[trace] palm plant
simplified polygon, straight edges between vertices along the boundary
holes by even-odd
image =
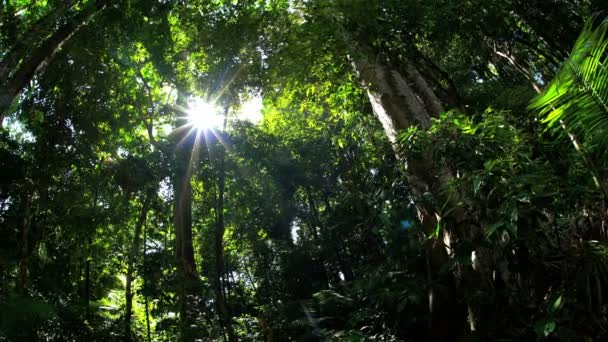
[[[598,26],[594,28],[594,20],[589,20],[586,24],[576,43],[570,56],[563,64],[553,80],[537,98],[531,103],[530,108],[539,111],[542,122],[547,124],[549,129],[565,131],[579,151],[575,137],[580,137],[584,141],[586,146],[603,154],[608,146],[608,20],[604,19]]]

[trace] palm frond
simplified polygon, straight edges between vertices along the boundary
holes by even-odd
[[[578,39],[569,58],[564,62],[554,79],[536,99],[531,103],[530,108],[539,111],[542,122],[547,124],[550,129],[558,129],[565,124],[571,132],[582,138],[585,143],[600,148],[603,152],[608,146],[608,18],[594,28],[592,19],[588,21]]]

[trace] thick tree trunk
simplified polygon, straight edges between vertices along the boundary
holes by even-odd
[[[196,274],[196,267],[194,259],[194,254],[192,236],[192,190],[190,182],[190,173],[186,167],[180,167],[176,176],[175,187],[175,202],[174,219],[176,239],[176,253],[181,270],[190,276]]]
[[[415,126],[425,129],[430,127],[432,117],[437,117],[443,108],[439,100],[435,95],[433,91],[419,73],[411,66],[407,66],[407,78],[398,69],[390,67],[387,63],[382,62],[378,56],[372,59],[365,58],[355,61],[355,68],[363,84],[367,90],[367,94],[375,114],[381,123],[387,136],[391,143],[396,144],[399,131]]]
[[[105,4],[90,9],[84,10],[78,14],[35,48],[36,41],[24,41],[19,43],[2,62],[0,66],[0,125],[2,125],[3,120],[6,115],[9,108],[19,94],[29,83],[33,78],[36,73],[42,72],[60,50],[64,44],[70,40],[77,31],[91,20],[94,16],[105,8]],[[36,34],[37,28],[32,28],[23,39]],[[28,46],[29,49],[18,48],[22,45]],[[31,53],[28,53],[32,47]]]
[[[136,224],[128,261],[128,268],[126,278],[125,301],[126,299],[125,322],[125,340],[131,340],[131,327],[132,305],[133,295],[132,288],[132,284],[135,265],[135,261],[140,242],[141,231],[146,219],[150,199],[150,195],[146,195]]]
[[[192,195],[190,162],[192,151],[189,149],[190,145],[187,141],[186,137],[186,142],[177,146],[176,157],[176,162],[177,166],[174,181],[174,217],[176,248],[176,255],[182,271],[189,275],[196,275],[196,267],[194,257],[194,253],[192,235]],[[177,126],[181,126],[181,121]]]
[[[381,56],[372,56],[368,54],[364,55],[353,63],[356,71],[367,94],[374,113],[382,125],[387,137],[392,144],[396,143],[400,131],[416,126],[425,129],[430,127],[432,117],[436,117],[443,109],[433,91],[415,69],[411,66],[407,66],[405,75],[398,69],[389,65]],[[431,102],[432,106],[428,107],[424,104]],[[402,155],[397,155],[398,159],[403,159]]]
[[[216,272],[214,282],[214,288],[217,308],[220,318],[220,322],[226,333],[230,342],[237,341],[232,324],[232,318],[226,300],[224,285],[227,280],[225,276],[224,246],[223,241],[225,231],[225,227],[223,211],[224,207],[225,183],[225,150],[222,145],[220,148],[220,153],[218,169],[219,173],[218,178],[218,194],[215,212],[216,212],[215,248]],[[227,115],[226,109],[223,126],[226,127]]]
[[[414,126],[424,129],[430,128],[432,117],[437,117],[443,110],[442,105],[432,89],[417,70],[412,65],[407,65],[404,73],[380,58],[360,59],[353,64],[365,88],[374,113],[383,126],[386,135],[393,146],[398,160],[404,163],[406,174],[413,194],[418,197],[427,192],[438,194],[442,184],[451,178],[452,170],[445,168],[437,169],[432,160],[424,156],[415,160],[406,158],[397,147],[399,132]],[[429,290],[429,308],[431,315],[429,323],[429,338],[436,342],[463,335],[463,323],[459,319],[466,316],[466,312],[457,301],[454,286],[438,291],[433,286]],[[427,255],[429,283],[435,283],[433,277],[448,260],[449,256],[443,243],[437,239],[431,243],[427,241]],[[441,221],[441,217],[434,208],[421,205],[417,205],[418,217],[427,237],[434,232]]]

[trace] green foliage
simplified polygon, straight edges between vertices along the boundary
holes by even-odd
[[[0,327],[0,336],[7,338],[13,338],[16,340],[26,340],[32,336],[27,334],[43,325],[47,321],[53,319],[56,315],[52,306],[39,299],[27,298],[16,296],[12,296],[5,299],[0,307],[1,316],[0,317],[2,324]]]
[[[606,340],[608,269],[605,204],[591,179],[589,164],[563,142],[547,134],[525,107],[535,93],[529,83],[547,87],[531,106],[554,131],[560,129],[561,121],[601,157],[606,131],[606,22],[585,25],[580,18],[606,6],[597,1],[408,1],[400,0],[222,1],[17,1],[0,1],[0,75],[13,77],[56,32],[104,4],[105,8],[71,35],[28,81],[1,120],[0,141],[0,340],[146,341],[225,340],[231,325],[236,341],[269,341],[584,340]],[[395,74],[416,70],[449,111],[433,119],[431,128],[409,127],[391,147],[352,62],[366,52]],[[184,136],[189,100],[204,99],[228,109],[227,129],[207,130]],[[251,96],[263,96],[264,120],[257,124],[239,120],[237,112]],[[189,274],[176,256],[186,247],[192,247],[196,272]],[[192,224],[176,230],[180,199],[191,210]],[[127,325],[127,276],[132,277],[131,324]],[[573,54],[559,70],[557,65],[574,43]],[[228,315],[218,306],[218,292],[225,299]],[[417,178],[427,186],[422,192],[414,184]],[[475,332],[469,330],[471,317],[477,318]],[[604,177],[602,162],[593,173]],[[223,220],[223,235],[218,237],[220,215]],[[182,233],[192,232],[191,246]],[[189,183],[193,196],[181,190]],[[1,79],[0,101],[6,90]]]
[[[544,307],[540,316],[534,314],[529,318],[535,321],[534,332],[525,332],[527,324],[525,319],[519,323],[511,321],[502,332],[499,324],[488,321],[483,323],[495,327],[494,336],[523,335],[533,333],[542,338],[555,333],[566,336],[575,333],[564,326],[582,320],[593,312],[590,306],[586,307],[579,304],[602,297],[601,290],[604,286],[600,277],[603,273],[602,246],[593,244],[574,249],[564,243],[567,236],[575,236],[589,230],[571,230],[577,219],[579,210],[594,203],[587,197],[594,184],[574,151],[569,155],[562,155],[560,160],[550,158],[559,142],[543,141],[542,136],[532,135],[515,126],[509,113],[489,110],[474,118],[452,113],[445,114],[427,131],[413,129],[402,134],[400,141],[402,151],[414,160],[421,156],[432,156],[434,169],[450,164],[459,176],[445,185],[433,198],[431,203],[442,214],[444,225],[458,228],[463,219],[453,216],[454,210],[463,210],[468,213],[469,219],[479,223],[477,236],[460,242],[452,267],[464,267],[471,264],[470,253],[490,248],[487,259],[500,282],[505,282],[508,290],[501,290],[497,287],[476,295],[476,300],[488,303],[510,302],[518,293],[530,300],[526,284],[534,284],[534,291],[546,292],[547,302],[535,304]],[[513,252],[521,249],[529,251],[525,259],[515,258]],[[510,285],[512,271],[520,275],[522,283]],[[456,207],[446,207],[444,203],[454,203],[453,198],[457,198]],[[509,315],[526,315],[525,311],[517,310]],[[533,274],[541,269],[546,273],[539,277]],[[566,299],[571,297],[579,298],[580,302]],[[597,256],[594,262],[585,261]],[[535,264],[543,259],[542,266]],[[560,234],[557,241],[553,234]],[[424,197],[417,201],[428,201]]]
[[[603,154],[606,144],[606,134],[608,127],[608,70],[606,66],[608,59],[608,39],[606,35],[608,31],[608,21],[605,20],[595,27],[593,20],[589,20],[578,39],[569,57],[563,64],[553,80],[531,105],[532,109],[538,110],[544,123],[554,130],[561,130],[564,122],[566,126],[566,132],[570,131],[583,138],[585,142],[591,146],[596,146]]]

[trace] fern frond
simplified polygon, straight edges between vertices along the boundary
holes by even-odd
[[[604,151],[608,145],[608,18],[594,28],[591,20],[587,22],[573,49],[569,58],[562,66],[554,79],[538,97],[531,103],[530,108],[539,111],[542,122],[547,124],[550,129],[558,129],[564,122],[574,134],[582,138],[587,144],[599,146]]]

